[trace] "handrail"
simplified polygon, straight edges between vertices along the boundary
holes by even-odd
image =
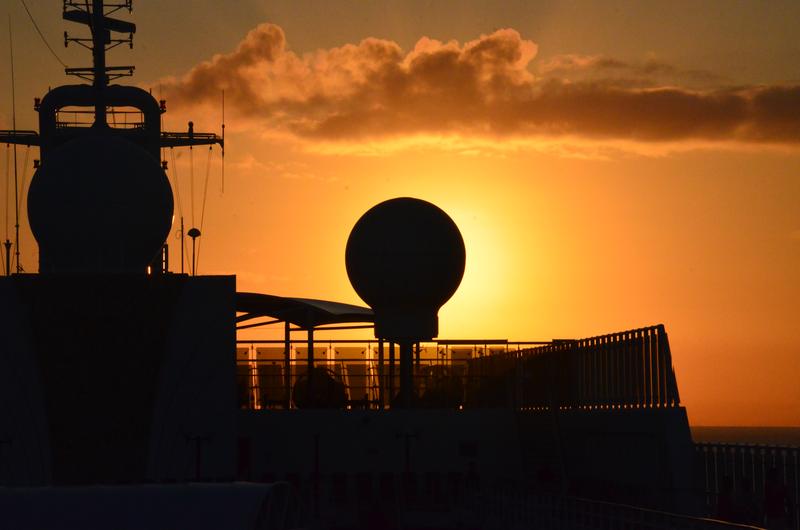
[[[757,505],[765,508],[769,503],[771,512],[782,511],[787,523],[792,524],[791,528],[800,528],[800,447],[796,446],[734,443],[695,442],[695,473],[697,490],[703,493],[706,507],[709,514],[715,514],[733,497],[745,495],[750,496]]]
[[[420,397],[427,392],[430,398],[433,394],[435,385],[443,406],[514,408],[518,410],[627,409],[653,409],[678,407],[680,402],[667,336],[663,325],[658,325],[583,339],[546,342],[515,342],[493,339],[456,340],[448,339],[420,344],[421,354],[416,356],[414,381]],[[382,371],[374,366],[388,367],[386,355],[378,363],[376,348],[381,342],[377,340],[327,340],[315,342],[328,352],[321,362],[345,362],[332,354],[342,344],[358,345],[372,353],[359,359],[347,359],[348,363],[366,363],[365,373]],[[284,363],[281,384],[285,390],[295,380],[285,374],[292,369],[293,345],[306,347],[306,340],[290,340],[288,354],[279,354]],[[376,393],[386,385],[391,394],[395,388],[390,366],[372,383]],[[258,345],[274,345],[284,352],[288,341],[272,340],[237,341],[240,346],[246,343],[253,350]],[[343,365],[340,370],[342,382],[349,388],[346,370]],[[432,363],[441,367],[435,372],[425,368]],[[384,352],[390,351],[390,343],[384,343]],[[246,360],[255,363],[257,358],[253,355]],[[260,384],[252,383],[254,390]]]
[[[486,506],[492,519],[508,526],[521,526],[546,530],[581,528],[581,529],[624,530],[635,528],[658,530],[705,530],[722,529],[755,530],[762,527],[695,516],[666,512],[648,508],[576,497],[531,494],[524,491],[507,492],[502,489],[494,489],[486,498]]]
[[[668,338],[663,325],[648,327],[571,341],[561,341],[521,351],[515,362],[521,362],[523,375],[521,407],[557,407],[563,409],[670,408],[681,405],[673,367]]]

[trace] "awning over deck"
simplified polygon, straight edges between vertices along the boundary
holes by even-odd
[[[323,325],[353,323],[369,323],[374,322],[374,313],[370,308],[330,301],[312,299],[283,297],[258,293],[238,292],[236,296],[236,312],[241,313],[237,318],[237,323],[261,317],[268,317],[289,323],[304,329],[311,329]]]

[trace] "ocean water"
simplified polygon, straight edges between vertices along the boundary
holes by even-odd
[[[800,427],[719,427],[691,426],[690,429],[695,442],[753,443],[760,444],[790,446],[800,446]]]

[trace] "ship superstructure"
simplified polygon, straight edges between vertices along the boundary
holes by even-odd
[[[90,83],[56,87],[37,103],[40,131],[0,131],[0,142],[38,146],[42,155],[28,197],[30,224],[40,248],[40,273],[0,277],[0,423],[0,504],[6,520],[43,527],[217,527],[226,520],[234,528],[736,528],[734,524],[697,517],[709,514],[712,473],[705,467],[705,487],[698,487],[697,454],[680,401],[666,329],[658,325],[583,339],[525,342],[491,339],[438,339],[437,311],[458,286],[464,266],[464,243],[454,223],[437,207],[415,198],[392,199],[367,212],[354,229],[346,252],[348,273],[357,291],[372,307],[236,291],[235,276],[192,276],[170,272],[163,248],[172,223],[173,198],[159,153],[165,147],[225,144],[216,134],[163,132],[160,117],[167,106],[142,89],[110,83],[133,72],[133,66],[107,66],[105,51],[131,42],[137,27],[111,15],[133,6],[130,0],[111,5],[64,0],[63,19],[86,26],[92,37],[64,37],[92,51],[93,67],[66,70]],[[793,525],[797,525],[797,451],[783,456],[784,484],[795,484]],[[236,337],[259,326],[283,326],[283,341]],[[320,335],[355,329],[371,330],[375,337],[365,341],[320,339]]]
[[[132,10],[132,1],[106,5],[103,1],[81,2],[64,0],[63,20],[83,25],[89,30],[90,37],[74,37],[65,32],[65,42],[80,45],[92,52],[92,67],[66,68],[65,72],[90,83],[58,86],[33,103],[39,117],[39,131],[13,130],[0,131],[0,142],[39,147],[40,153],[28,198],[30,226],[39,244],[39,272],[112,269],[130,271],[163,270],[162,247],[172,224],[173,198],[164,170],[167,162],[160,160],[162,148],[220,144],[224,148],[224,139],[215,134],[195,132],[191,121],[186,132],[161,131],[161,116],[166,110],[166,100],[157,101],[149,92],[134,86],[111,84],[116,80],[133,74],[134,66],[112,66],[107,64],[106,51],[125,43],[132,47],[136,25],[110,16],[124,9]],[[61,175],[71,170],[76,174]]]

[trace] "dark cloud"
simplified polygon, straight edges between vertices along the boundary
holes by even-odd
[[[555,77],[575,80],[602,79],[606,81],[617,80],[620,85],[626,85],[631,88],[645,86],[661,86],[672,84],[679,84],[684,86],[701,87],[718,86],[724,82],[723,78],[709,71],[697,69],[681,69],[669,63],[653,58],[638,62],[626,62],[615,58],[599,55],[591,56],[569,54],[557,56],[537,64],[537,72],[544,77]]]
[[[771,86],[735,88],[696,87],[716,80],[709,72],[680,70],[656,59],[634,64],[607,57],[561,56],[533,67],[537,46],[511,29],[500,30],[463,44],[422,38],[410,52],[404,52],[396,43],[373,38],[336,48],[299,55],[288,49],[284,33],[277,25],[263,24],[251,31],[233,53],[218,55],[191,70],[184,78],[163,84],[174,105],[218,104],[220,91],[224,89],[229,106],[237,112],[239,119],[255,120],[259,127],[287,131],[300,137],[347,141],[417,134],[457,134],[487,137],[570,136],[652,142],[690,140],[792,143],[800,142],[800,86]]]

